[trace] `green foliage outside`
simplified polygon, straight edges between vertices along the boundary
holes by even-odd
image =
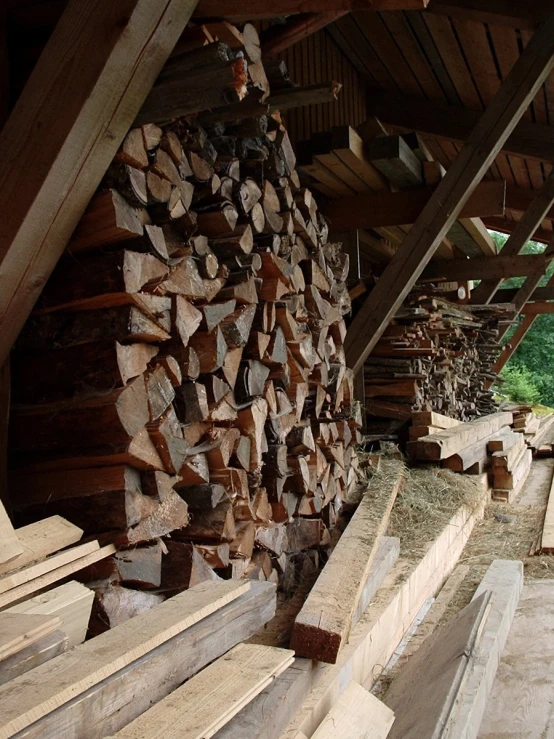
[[[534,404],[540,403],[546,406],[554,407],[554,314],[544,314],[538,316],[501,373],[504,382],[499,384],[495,389],[515,402]],[[527,254],[541,253],[545,249],[545,245],[530,241],[525,247],[522,253]],[[502,286],[508,288],[518,288],[525,282],[525,277],[515,277],[505,281]],[[508,238],[504,235],[491,231],[491,235],[500,250]],[[552,262],[539,285],[544,287],[554,272],[554,262]],[[506,335],[507,342],[517,328],[516,323]]]

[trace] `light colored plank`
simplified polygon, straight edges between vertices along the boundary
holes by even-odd
[[[115,735],[120,739],[208,739],[235,715],[292,663],[295,654],[290,650],[250,644],[240,644],[206,668]]]
[[[83,4],[80,0],[72,0],[64,11],[0,134],[0,199],[4,214],[0,243],[0,360],[2,364],[93,194],[197,4],[197,0],[166,0],[157,4],[146,0],[127,0],[113,4],[95,0]]]
[[[445,739],[471,739],[477,737],[488,697],[491,691],[501,655],[505,645],[523,587],[523,565],[520,561],[493,560],[473,597],[474,601],[487,591],[492,591],[491,610],[485,624],[480,641],[472,655],[463,684],[456,698],[456,702],[441,736]]]
[[[23,549],[20,543],[2,502],[0,500],[0,563],[5,563],[13,560],[23,553]]]
[[[67,649],[67,636],[62,630],[56,630],[13,655],[3,660],[0,664],[0,686],[31,670],[61,654]]]
[[[6,575],[0,578],[0,594],[22,585],[34,579],[42,576],[58,568],[68,564],[80,558],[97,551],[101,547],[97,541],[92,541],[64,551],[43,560],[37,563]]]
[[[551,736],[554,723],[554,641],[551,636],[554,631],[554,579],[532,580],[525,583],[489,698],[479,732],[480,739],[518,739]]]
[[[458,420],[432,411],[416,411],[411,414],[413,425],[431,426],[442,429],[454,428],[462,423]]]
[[[355,682],[351,682],[315,732],[311,739],[386,739],[395,719],[393,711],[377,698]]]
[[[414,459],[429,460],[435,461],[448,458],[461,450],[490,436],[503,427],[511,424],[513,420],[513,413],[501,411],[480,418],[468,423],[463,423],[454,428],[445,430],[439,433],[422,437],[416,441],[408,442],[407,448],[409,453]]]
[[[318,671],[318,681],[282,735],[284,739],[298,739],[299,730],[310,737],[346,687],[346,678],[355,680],[368,690],[372,687],[427,599],[435,594],[455,566],[476,522],[482,517],[488,492],[484,487],[480,504],[470,509],[465,506],[461,507],[430,546],[422,560],[409,564],[400,560],[391,573],[389,583],[380,590],[358,624],[352,631],[336,665],[324,665],[315,662],[314,668]]]
[[[484,623],[489,613],[491,594],[487,592],[464,608],[414,655],[390,686],[383,700],[394,712],[396,720],[391,732],[391,739],[439,739],[445,722],[451,712],[454,701],[466,674],[470,657],[478,643]]]
[[[12,589],[0,595],[0,609],[16,603],[64,578],[71,576],[76,572],[114,553],[116,549],[114,545],[107,545],[58,568],[57,568],[26,583]]]
[[[20,651],[29,645],[59,628],[62,620],[55,616],[31,615],[0,613],[0,661],[5,659]]]
[[[71,581],[35,596],[7,609],[3,613],[35,614],[61,617],[62,623],[62,629],[67,636],[69,647],[82,643],[85,639],[94,598],[94,591],[75,581]]]
[[[463,208],[554,66],[554,14],[537,31],[502,84],[487,109],[480,118],[460,153],[434,191],[431,198],[349,327],[345,343],[347,364],[357,373],[394,315],[414,285],[453,223],[460,215]]]
[[[543,526],[540,550],[548,554],[554,552],[554,476],[553,476],[549,493]]]
[[[291,639],[291,646],[299,655],[334,663],[343,643],[347,637],[377,551],[380,538],[385,532],[394,502],[404,480],[403,472],[395,464],[391,469],[391,480],[370,483],[355,513],[324,567],[295,621]]]
[[[234,646],[252,637],[274,616],[276,604],[275,585],[267,582],[252,582],[247,592],[185,630],[180,632],[140,658],[132,662],[34,723],[25,730],[25,739],[52,739],[85,737],[89,739],[101,739],[120,730],[190,678]],[[131,630],[142,616],[137,616],[125,625]],[[81,645],[68,654],[78,653],[87,645]],[[101,636],[87,643],[97,643]]]
[[[113,674],[225,605],[248,591],[251,583],[230,581],[209,581],[196,586],[64,654],[52,664],[48,663],[34,670],[31,676],[19,678],[0,688],[0,703],[2,707],[0,729],[0,737],[11,736]]]
[[[23,552],[12,561],[0,565],[0,575],[28,565],[43,558],[80,540],[84,531],[60,516],[52,516],[37,522],[15,530]]]

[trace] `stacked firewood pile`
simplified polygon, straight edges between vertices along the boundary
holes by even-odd
[[[500,349],[497,339],[499,334],[498,321],[506,316],[504,309],[496,305],[478,306],[463,306],[421,292],[417,295],[411,295],[397,314],[372,352],[365,365],[365,391],[369,433],[392,432],[410,419],[413,410],[431,410],[462,421],[493,412],[496,408],[493,393],[487,386],[495,377],[492,367]],[[374,418],[393,419],[387,423]]]
[[[305,551],[317,563],[319,548],[326,545],[343,501],[357,484],[356,445],[360,424],[355,411],[352,374],[344,364],[345,315],[351,308],[347,289],[348,260],[337,244],[327,243],[327,226],[310,191],[302,187],[295,169],[295,157],[279,113],[200,125],[197,119],[176,119],[160,127],[139,115],[140,124],[130,131],[25,328],[13,356],[13,402],[10,428],[12,501],[25,521],[59,513],[105,543],[116,542],[119,552],[95,574],[104,624],[111,625],[194,583],[219,576],[277,581],[294,577],[295,555]],[[238,58],[244,86],[266,85],[260,59],[249,57],[246,46],[239,57],[228,52],[223,65],[236,75]],[[169,110],[151,99],[147,100],[150,120],[168,118]],[[225,46],[219,42],[188,53],[205,59]],[[190,58],[186,78],[196,91],[195,70],[203,69]],[[160,80],[171,87],[173,77],[166,71]]]

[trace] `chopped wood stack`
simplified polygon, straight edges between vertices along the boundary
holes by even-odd
[[[366,409],[369,416],[367,424],[368,433],[378,435],[385,427],[373,418],[395,419],[399,423],[387,426],[394,431],[411,418],[412,411],[431,410],[462,421],[495,411],[497,405],[487,383],[493,376],[492,367],[500,349],[496,341],[498,334],[497,322],[502,311],[495,306],[460,306],[439,298],[421,296],[409,298],[386,330],[368,359],[364,368]]]
[[[345,315],[350,306],[347,288],[348,260],[337,244],[327,243],[328,229],[311,192],[300,185],[290,141],[278,113],[201,127],[196,120],[178,119],[161,128],[148,120],[167,120],[155,104],[127,136],[102,185],[72,237],[68,253],[57,266],[13,354],[14,380],[10,435],[12,467],[11,494],[15,507],[27,520],[56,512],[120,550],[96,576],[103,624],[113,624],[160,601],[159,593],[134,592],[136,587],[169,595],[205,579],[245,577],[276,582],[292,566],[295,552],[326,545],[338,511],[357,481],[356,443],[360,424],[354,411],[352,374],[344,364]],[[176,57],[176,63],[188,58],[186,83],[203,80],[204,57],[221,52],[222,41]],[[261,83],[263,67],[244,39],[235,43],[250,87]],[[168,70],[159,78],[172,84]]]

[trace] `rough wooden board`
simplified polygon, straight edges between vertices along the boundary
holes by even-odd
[[[549,553],[554,551],[554,476],[553,474],[544,520],[540,547],[541,551]]]
[[[508,449],[506,451],[494,452],[491,460],[493,469],[497,467],[504,467],[509,470],[511,470],[514,463],[520,455],[522,450],[525,446],[525,436],[522,434],[515,434],[515,443]]]
[[[432,426],[443,429],[454,428],[460,425],[460,421],[436,412],[428,411],[417,411],[412,413],[412,421],[413,425]]]
[[[116,549],[114,545],[107,545],[80,558],[51,571],[26,583],[12,589],[0,595],[0,609],[16,603],[64,578],[71,576],[76,572],[114,553]]]
[[[0,500],[0,562],[3,563],[13,560],[23,553],[23,549],[20,543],[2,502]]]
[[[490,607],[490,593],[484,593],[463,609],[416,653],[392,683],[383,700],[395,713],[395,724],[390,733],[391,739],[439,739],[468,665],[469,659],[478,641],[481,629]]]
[[[281,675],[226,726],[216,734],[216,739],[278,739],[282,730],[290,721],[306,696],[316,684],[320,670],[326,667],[324,663],[315,664],[310,660],[303,658],[296,658],[293,665]],[[353,625],[358,622],[366,608],[380,588],[399,557],[400,542],[399,538],[383,536],[356,613],[354,614]]]
[[[301,706],[283,734],[283,739],[298,739],[299,731],[310,737],[345,688],[348,681],[354,679],[368,689],[373,685],[426,600],[436,592],[455,566],[477,520],[482,517],[488,491],[483,489],[481,503],[475,508],[461,507],[431,545],[422,560],[415,564],[398,561],[390,575],[389,582],[380,591],[350,635],[349,641],[342,651],[337,665],[314,665],[319,672],[318,682]]]
[[[120,739],[206,739],[213,735],[291,664],[295,654],[290,650],[250,644],[240,644],[192,678],[115,735]]]
[[[28,566],[20,570],[7,574],[0,578],[0,595],[8,591],[31,581],[87,555],[92,554],[100,548],[98,541],[91,541],[64,551],[46,558],[39,562]]]
[[[554,579],[526,581],[500,662],[479,731],[479,739],[537,739],[551,736],[554,723],[554,643],[552,636],[554,629]]]
[[[121,625],[75,648],[62,656],[52,664],[46,664],[34,670],[32,676],[23,676],[0,688],[0,702],[2,706],[0,737],[7,737],[25,728],[42,717],[146,654],[174,636],[248,591],[250,583],[228,581],[214,582],[210,581],[198,585]]]
[[[442,736],[446,739],[471,739],[477,737],[489,694],[490,694],[502,652],[508,636],[523,586],[523,565],[520,561],[500,560],[493,560],[472,599],[477,600],[487,590],[492,591],[491,609],[484,628],[481,639],[474,652],[470,661],[465,679]]]
[[[395,719],[394,713],[386,705],[356,682],[351,682],[312,736],[315,739],[385,739],[389,734],[390,729]]]
[[[490,436],[503,427],[511,424],[514,416],[511,412],[500,411],[483,417],[467,423],[463,423],[454,428],[445,430],[443,432],[423,437],[413,442],[409,442],[407,446],[409,454],[416,459],[436,461],[452,456],[462,449]]]
[[[404,480],[401,470],[388,481],[381,483],[387,488],[375,494],[371,483],[361,502],[323,569],[295,621],[290,645],[299,655],[334,663],[343,643],[347,637],[377,551],[380,537],[384,534],[396,496]]]
[[[28,565],[52,554],[57,551],[77,542],[82,538],[83,530],[59,516],[52,516],[37,522],[15,530],[23,552],[12,561],[0,565],[0,576],[14,570]]]
[[[0,686],[60,655],[67,649],[67,635],[62,631],[56,630],[13,655],[3,660],[0,664]]]
[[[532,451],[525,445],[521,450],[519,456],[513,464],[513,470],[510,472],[501,468],[494,468],[493,473],[494,485],[499,488],[511,490],[517,489],[526,478],[530,469],[532,461]]]
[[[0,660],[4,660],[25,648],[29,645],[59,628],[62,620],[55,616],[10,614],[5,612],[0,614]]]
[[[34,723],[25,732],[26,739],[56,739],[65,738],[100,739],[121,729],[192,676],[237,644],[246,640],[261,629],[275,612],[275,585],[267,582],[252,582],[246,593],[156,648]],[[77,652],[83,647],[78,647],[70,653]],[[134,625],[141,615],[131,621]],[[94,643],[103,637],[95,637]]]
[[[100,0],[73,0],[65,9],[0,134],[0,194],[4,215],[0,244],[0,320],[3,329],[0,338],[0,360],[2,364],[93,194],[197,4],[195,0],[167,0],[153,4],[147,0],[136,0],[107,4]]]
[[[67,636],[68,646],[72,647],[82,643],[85,639],[94,597],[94,591],[75,581],[71,581],[58,587],[35,596],[7,609],[4,613],[51,615],[59,616],[62,621],[62,629]]]

